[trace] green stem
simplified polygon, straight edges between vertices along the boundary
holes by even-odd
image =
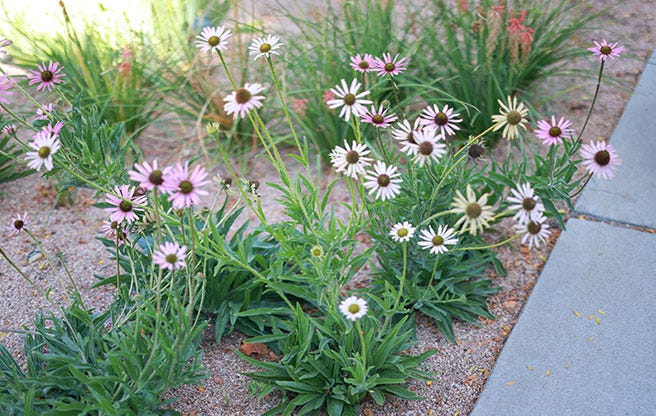
[[[358,321],[357,319],[355,323],[356,325],[356,330],[358,333],[360,341],[361,347],[361,352],[363,363],[363,365],[365,369],[366,372],[367,368],[366,361],[367,356],[367,352],[364,335],[364,332],[361,327],[359,319]]]
[[[593,176],[593,174],[590,174],[586,179],[585,181],[577,191],[569,197],[570,199],[574,197],[580,193],[581,192],[582,192],[585,187],[589,182]]]
[[[591,117],[598,95],[602,78],[605,60],[601,60],[601,62],[594,95],[592,101],[589,111],[582,127],[576,140],[576,144],[579,144],[581,142],[583,134]],[[577,145],[572,148],[576,149]],[[570,153],[571,157],[573,153]]]
[[[484,246],[480,246],[464,247],[454,249],[453,251],[460,251],[481,250],[495,248],[503,245],[508,243],[521,236],[523,234],[517,234],[513,236],[502,241],[497,243]]]

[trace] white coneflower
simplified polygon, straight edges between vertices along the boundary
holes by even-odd
[[[483,232],[484,228],[489,226],[489,220],[494,217],[494,212],[492,207],[487,205],[488,194],[486,193],[477,199],[475,194],[468,183],[466,190],[466,198],[458,189],[452,205],[452,212],[462,215],[455,224],[455,227],[462,225],[462,231],[468,231],[471,235],[476,235],[480,232]]]
[[[500,114],[491,116],[494,123],[493,132],[503,128],[502,134],[506,138],[510,140],[517,138],[520,133],[519,128],[526,129],[528,111],[523,102],[517,103],[517,97],[513,96],[512,99],[509,95],[507,98],[508,104],[498,100],[501,107]]]
[[[415,231],[415,227],[413,227],[409,222],[405,221],[402,223],[398,223],[394,225],[391,229],[389,233],[394,241],[399,242],[406,242],[410,240],[414,235]]]
[[[399,185],[402,181],[396,167],[392,165],[387,166],[383,161],[377,161],[373,167],[373,171],[367,171],[364,176],[363,186],[369,190],[369,194],[375,193],[376,199],[380,199],[383,201],[393,198],[400,193],[400,187]]]
[[[26,153],[26,159],[28,162],[28,167],[39,171],[43,165],[47,171],[53,170],[53,163],[52,156],[60,149],[60,142],[57,136],[50,136],[47,131],[41,130],[33,136],[34,141],[29,144],[29,147],[36,151]]]
[[[218,52],[223,50],[227,47],[228,39],[232,34],[231,30],[226,30],[224,26],[211,27],[207,26],[202,29],[200,35],[196,36],[195,44],[203,53],[215,51]]]
[[[257,94],[261,93],[264,89],[262,85],[258,83],[246,83],[243,87],[237,89],[224,98],[224,109],[227,115],[234,114],[234,119],[245,118],[247,114],[255,108],[258,108],[262,106],[262,101],[265,97]]]
[[[511,195],[507,196],[507,201],[513,204],[509,206],[509,210],[516,210],[517,212],[514,217],[514,219],[521,223],[525,223],[529,221],[534,220],[544,212],[544,206],[528,182],[523,184],[517,184],[517,189],[511,189]]]
[[[374,159],[365,156],[370,153],[370,151],[365,144],[357,144],[354,140],[350,147],[346,141],[344,141],[344,147],[337,146],[330,154],[330,159],[333,166],[337,172],[342,172],[347,176],[354,178],[358,178],[358,175],[365,174],[365,169]]]
[[[366,111],[365,105],[372,104],[372,101],[362,98],[370,94],[370,91],[357,92],[362,85],[354,78],[349,87],[343,78],[341,81],[341,88],[339,85],[329,91],[336,97],[328,100],[327,99],[327,104],[330,109],[341,108],[339,116],[344,118],[347,122],[350,120],[351,114],[358,117],[363,115]]]
[[[447,245],[453,245],[457,244],[458,240],[455,236],[455,230],[445,225],[439,225],[436,233],[430,225],[428,230],[421,230],[421,238],[418,243],[424,250],[430,250],[430,254],[440,254],[448,251]]]
[[[269,58],[272,54],[279,55],[278,49],[283,45],[281,42],[279,37],[275,35],[267,35],[267,36],[254,39],[248,48],[250,56],[254,56],[254,61],[261,57]]]
[[[515,229],[522,235],[522,244],[527,244],[528,242],[529,249],[533,247],[539,248],[542,243],[544,243],[551,233],[546,223],[546,219],[542,214],[540,216],[524,224],[520,223],[515,225]]]
[[[415,133],[423,129],[423,126],[419,118],[415,120],[413,127],[412,128],[408,120],[404,120],[401,122],[397,123],[395,127],[391,129],[391,134],[393,139],[398,141],[401,145],[401,151],[411,156],[415,156],[418,150],[418,146],[415,137]]]
[[[351,296],[344,300],[340,303],[339,308],[340,312],[349,320],[354,321],[362,317],[366,314],[368,310],[367,303],[364,299],[359,298],[355,296]]]
[[[413,133],[414,139],[417,144],[417,150],[414,156],[413,161],[421,167],[427,162],[434,161],[438,161],[441,156],[446,153],[446,145],[438,141],[443,137],[437,134],[437,130],[431,127],[425,127],[420,131],[416,131]]]

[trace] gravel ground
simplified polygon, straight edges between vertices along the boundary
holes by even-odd
[[[440,352],[427,361],[425,369],[437,375],[432,382],[411,382],[410,387],[426,400],[413,402],[392,399],[382,408],[368,402],[363,403],[361,415],[469,415],[498,354],[537,278],[559,233],[555,232],[548,245],[539,250],[529,251],[517,244],[499,249],[499,256],[509,273],[504,277],[488,274],[503,290],[489,300],[490,310],[497,316],[497,320],[484,320],[479,327],[461,323],[455,323],[456,344],[448,343],[428,318],[417,317],[418,343],[410,352],[417,353],[436,347]],[[15,213],[29,211],[31,229],[49,253],[60,253],[82,290],[85,302],[100,307],[111,299],[111,289],[85,289],[95,281],[93,274],[109,275],[112,267],[102,246],[94,237],[98,235],[104,216],[101,210],[91,207],[92,194],[80,190],[77,205],[72,208],[53,208],[53,196],[46,182],[36,174],[11,183],[0,185],[1,196],[0,224],[8,224]],[[591,39],[606,39],[619,42],[627,48],[623,58],[607,63],[607,74],[617,78],[619,85],[603,84],[597,109],[586,132],[586,140],[601,138],[608,139],[621,114],[646,60],[656,46],[654,16],[656,8],[651,0],[634,0],[624,1],[597,0],[589,2],[592,11],[617,6],[597,21],[597,30],[574,41],[585,47],[589,46]],[[170,393],[179,399],[173,406],[187,415],[258,415],[276,403],[279,398],[274,395],[259,402],[247,393],[248,378],[239,373],[254,370],[234,354],[244,337],[238,334],[231,334],[219,345],[207,340],[203,342],[204,360],[209,376],[201,386],[186,386]],[[28,285],[4,261],[0,263],[0,342],[19,358],[22,341],[20,334],[11,332],[29,324],[36,312],[49,306],[37,290]],[[7,230],[1,234],[1,246],[42,289],[53,287],[53,300],[64,303],[64,295],[46,259],[31,255],[37,248],[26,234],[11,238]],[[552,105],[545,113],[568,114],[575,126],[581,126],[594,90],[594,79],[576,81],[580,87]],[[280,208],[274,204],[275,194],[272,190],[262,189],[265,211],[280,215]],[[268,171],[263,161],[257,161],[251,170],[265,176]],[[596,68],[596,63],[590,60],[573,63],[580,68]],[[162,148],[175,148],[174,142],[152,141]],[[61,272],[62,266],[56,262],[55,267]],[[555,86],[546,85],[547,92]],[[501,233],[509,227],[500,226]]]

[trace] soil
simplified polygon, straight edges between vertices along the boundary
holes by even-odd
[[[418,342],[409,352],[415,354],[435,347],[439,352],[427,361],[424,368],[436,375],[431,382],[410,382],[410,388],[423,397],[423,401],[407,401],[392,399],[382,408],[366,400],[361,408],[361,415],[466,415],[470,413],[500,351],[536,281],[559,234],[555,226],[548,244],[537,250],[529,250],[518,244],[501,247],[497,252],[508,274],[500,277],[490,271],[486,275],[504,290],[489,299],[490,309],[496,320],[481,320],[479,326],[459,322],[455,324],[456,343],[448,343],[429,319],[421,316],[416,317]],[[58,253],[77,281],[86,302],[99,308],[111,300],[112,290],[87,288],[96,281],[94,275],[111,275],[113,266],[101,244],[96,240],[105,217],[103,211],[93,207],[93,194],[83,190],[78,191],[76,206],[54,208],[54,196],[46,181],[37,174],[0,186],[1,196],[0,224],[9,224],[12,216],[27,210],[30,216],[30,228],[49,253]],[[599,20],[595,30],[572,40],[582,47],[591,47],[591,40],[607,39],[621,43],[627,49],[621,58],[607,62],[606,75],[595,112],[591,119],[585,139],[609,139],[648,57],[656,46],[654,16],[656,9],[651,0],[630,0],[624,1],[597,0],[589,2],[591,11],[609,9]],[[187,415],[258,415],[275,405],[280,398],[273,394],[260,402],[248,393],[248,378],[240,373],[255,370],[234,353],[245,337],[234,332],[220,344],[214,343],[209,335],[202,345],[205,363],[209,377],[197,386],[186,386],[171,392],[168,396],[179,398],[172,406]],[[22,343],[21,329],[32,321],[34,314],[50,307],[40,292],[27,283],[4,260],[0,264],[0,342],[20,359]],[[2,235],[1,246],[42,289],[53,287],[51,298],[59,304],[68,301],[52,271],[52,266],[62,272],[61,262],[53,257],[52,264],[38,254],[36,244],[24,233],[12,238],[7,230]],[[591,58],[572,63],[577,67],[589,69],[591,76],[576,81],[578,88],[552,103],[545,113],[567,114],[575,126],[581,126],[594,90],[597,62]],[[264,211],[281,216],[282,211],[275,201],[276,192],[263,186],[261,192]],[[257,159],[251,170],[265,176],[270,170],[263,159]],[[175,148],[176,142],[161,139],[151,142],[161,149]],[[499,229],[502,234],[510,226],[502,224]],[[544,89],[556,88],[562,80]],[[606,82],[612,76],[614,83]]]

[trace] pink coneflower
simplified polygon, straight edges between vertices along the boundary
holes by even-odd
[[[617,156],[613,146],[602,141],[598,141],[582,145],[580,152],[582,159],[582,164],[596,177],[604,179],[611,179],[615,175],[614,170],[621,164],[621,160]]]
[[[391,126],[389,125],[399,118],[394,114],[387,114],[388,110],[381,104],[377,111],[373,104],[370,109],[366,111],[362,117],[362,123],[370,123],[376,127],[385,128]]]
[[[250,55],[254,55],[254,61],[261,57],[270,58],[271,54],[279,55],[278,49],[283,45],[281,42],[279,37],[275,35],[268,35],[265,37],[261,37],[253,40],[251,44],[248,48]]]
[[[46,131],[43,130],[36,133],[33,137],[34,141],[29,144],[29,147],[36,151],[26,153],[26,159],[28,162],[28,167],[39,171],[43,165],[49,172],[53,167],[53,163],[52,156],[60,149],[60,144],[58,137],[49,135]]]
[[[595,47],[587,48],[588,51],[593,52],[593,54],[599,56],[601,61],[605,61],[609,57],[613,59],[620,56],[620,55],[624,50],[624,46],[618,46],[617,42],[612,43],[608,43],[604,38],[601,43],[594,41]]]
[[[371,72],[375,70],[375,60],[372,55],[368,54],[364,54],[364,56],[358,54],[350,58],[351,62],[350,65],[354,70],[362,73],[366,73]]]
[[[358,178],[358,175],[365,173],[365,168],[374,160],[365,156],[370,153],[370,151],[365,144],[357,144],[354,140],[350,146],[345,140],[344,142],[344,147],[336,146],[329,155],[332,164],[336,172],[342,172],[347,176],[354,178]]]
[[[146,196],[136,196],[135,192],[137,188],[126,185],[122,185],[114,187],[114,194],[106,194],[105,202],[113,206],[104,209],[110,214],[110,220],[119,223],[125,221],[129,223],[137,219],[136,211],[143,211],[143,208],[137,205],[146,205]]]
[[[459,113],[454,113],[454,109],[446,105],[440,110],[437,104],[431,106],[427,106],[422,112],[419,119],[421,124],[425,126],[431,126],[441,131],[442,135],[446,136],[447,135],[451,136],[455,135],[455,130],[461,130],[456,124],[463,121]]]
[[[102,226],[102,230],[105,237],[106,238],[117,243],[119,245],[123,244],[127,240],[128,232],[127,228],[123,225],[116,221],[105,221],[104,225]]]
[[[8,124],[4,126],[3,126],[1,131],[3,135],[11,135],[15,134],[17,130],[17,126],[14,124]]]
[[[426,127],[420,131],[416,131],[414,134],[414,139],[417,143],[417,148],[413,160],[416,163],[421,167],[427,162],[433,161],[437,162],[442,155],[446,153],[446,145],[439,142],[441,138],[436,129],[430,127]]]
[[[12,236],[18,235],[22,231],[29,221],[29,217],[26,211],[21,215],[17,215],[11,218],[11,224],[8,228]]]
[[[28,76],[29,81],[28,85],[38,84],[37,90],[48,89],[49,92],[55,85],[63,82],[63,78],[67,74],[62,73],[63,67],[57,62],[51,62],[46,66],[45,61],[41,64],[37,65],[39,71],[31,70]]]
[[[396,127],[391,129],[391,136],[401,144],[401,151],[411,156],[417,155],[418,147],[415,138],[415,133],[424,129],[420,119],[419,118],[415,120],[413,127],[411,127],[407,119],[396,124]]]
[[[381,161],[377,161],[373,167],[373,171],[367,171],[364,176],[363,186],[368,189],[370,195],[375,193],[375,198],[383,201],[393,198],[400,193],[400,187],[399,185],[402,181],[398,172],[398,168],[392,165],[387,165]]]
[[[65,124],[61,121],[57,121],[54,126],[50,123],[46,126],[42,128],[42,131],[47,135],[51,137],[58,137],[59,133]]]
[[[200,166],[196,166],[190,174],[189,169],[189,161],[182,165],[179,161],[176,166],[170,169],[167,173],[164,179],[164,185],[165,189],[170,195],[168,200],[171,201],[174,209],[181,209],[185,207],[189,207],[200,203],[200,197],[208,194],[208,192],[199,188],[211,182],[209,180],[205,180],[207,173],[205,169]]]
[[[421,238],[418,243],[420,247],[426,250],[430,250],[430,254],[441,254],[448,251],[447,245],[453,245],[457,244],[458,240],[455,236],[455,230],[445,225],[440,225],[436,233],[430,225],[428,230],[421,230]]]
[[[231,30],[226,30],[223,26],[213,27],[207,26],[202,29],[200,35],[197,35],[195,43],[197,48],[199,48],[203,53],[215,51],[218,52],[223,50],[227,47],[228,39],[232,34]]]
[[[351,114],[358,117],[364,114],[366,111],[365,105],[373,104],[371,100],[362,99],[371,93],[368,91],[364,91],[358,94],[358,91],[361,86],[357,79],[353,79],[349,87],[343,78],[341,81],[341,88],[339,85],[330,90],[336,97],[327,101],[327,105],[331,109],[342,107],[339,116],[344,118],[347,123],[350,119]]]
[[[6,74],[2,74],[0,77],[0,103],[5,104],[10,104],[10,101],[8,99],[12,94],[10,90],[13,86],[13,80]]]
[[[528,182],[523,184],[517,184],[515,189],[511,189],[511,195],[507,196],[507,201],[511,203],[508,209],[517,211],[514,217],[515,220],[523,224],[536,219],[541,216],[544,211],[544,207],[539,198]]]
[[[50,116],[50,115],[54,109],[54,103],[50,103],[43,105],[39,108],[37,108],[34,120],[48,120]]]
[[[186,252],[186,246],[180,246],[174,242],[166,242],[161,245],[158,248],[153,254],[153,263],[163,269],[176,270],[186,266],[185,258],[187,257]]]
[[[399,54],[396,54],[393,59],[389,53],[384,53],[382,58],[375,58],[375,68],[378,76],[384,76],[386,75],[395,76],[399,74],[407,69],[407,56],[399,59]]]
[[[246,114],[255,108],[258,108],[262,106],[262,101],[265,97],[261,95],[257,95],[264,90],[262,85],[258,83],[247,83],[242,87],[234,91],[224,98],[224,109],[228,115],[233,114],[235,119],[241,118],[245,118]]]
[[[147,190],[150,190],[161,187],[164,182],[164,179],[170,168],[159,169],[157,160],[153,160],[152,166],[145,162],[141,165],[136,162],[134,166],[135,170],[128,171],[129,178],[134,181],[139,182],[139,186]]]
[[[536,218],[526,223],[520,223],[515,225],[514,227],[522,236],[522,244],[528,243],[529,249],[533,247],[539,248],[542,243],[544,243],[551,233],[548,228],[548,224],[546,223],[546,219],[542,214]]]
[[[563,117],[557,122],[555,116],[551,116],[551,122],[544,120],[537,121],[537,128],[535,131],[536,136],[543,141],[543,144],[550,145],[562,144],[562,140],[567,137],[571,137],[573,133],[571,126],[571,122]]]

